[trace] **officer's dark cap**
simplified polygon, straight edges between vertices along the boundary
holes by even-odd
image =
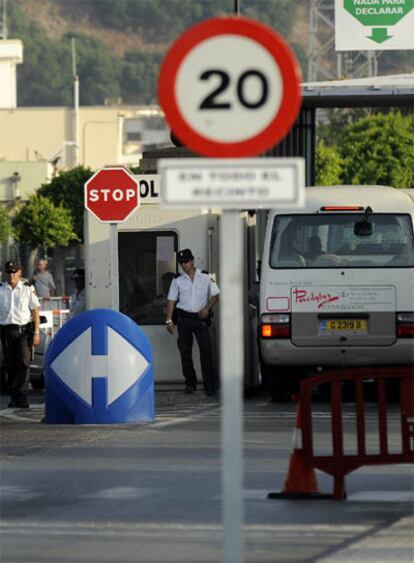
[[[77,268],[79,269],[75,269],[72,275],[72,279],[76,280],[77,279],[85,279],[85,270],[81,268]]]
[[[15,261],[9,261],[5,263],[5,271],[8,273],[15,273],[22,269],[21,265],[19,264]]]
[[[187,262],[193,259],[194,259],[194,257],[191,250],[187,248],[179,251],[177,256],[179,264],[180,263],[182,263]]]

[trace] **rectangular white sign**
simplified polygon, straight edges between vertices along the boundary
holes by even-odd
[[[292,312],[334,312],[343,313],[372,312],[376,311],[380,312],[395,311],[395,290],[394,286],[345,286],[327,286],[311,287],[301,286],[293,287],[291,291],[292,308]]]
[[[413,0],[335,0],[335,51],[343,51],[366,50],[372,51],[379,50],[401,50],[414,49],[414,5]]]
[[[134,177],[139,182],[140,201],[141,205],[144,204],[153,204],[159,203],[160,179],[158,174],[135,174]]]
[[[161,176],[161,202],[167,207],[217,207],[233,209],[284,207],[303,207],[305,198],[305,162],[303,158],[261,158],[239,159],[184,158],[186,159],[161,159],[158,163],[158,171]]]

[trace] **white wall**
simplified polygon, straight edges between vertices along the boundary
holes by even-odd
[[[23,59],[23,43],[19,40],[0,40],[0,108],[15,108],[17,104],[16,70],[16,65],[22,63]]]

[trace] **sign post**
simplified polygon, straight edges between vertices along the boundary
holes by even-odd
[[[243,408],[244,328],[243,312],[244,308],[243,283],[242,275],[243,269],[242,224],[239,211],[224,210],[221,218],[220,239],[220,262],[221,290],[220,317],[220,365],[222,408],[221,437],[222,467],[222,508],[224,536],[224,563],[242,562],[244,548],[243,525],[244,520],[243,491],[244,466],[243,461]]]
[[[296,118],[301,103],[299,66],[290,48],[272,29],[256,21],[241,16],[210,19],[192,27],[175,42],[163,61],[159,78],[159,94],[160,102],[174,134],[182,143],[198,154],[209,157],[219,157],[221,161],[205,159],[161,160],[158,165],[161,176],[161,200],[165,206],[224,207],[220,222],[220,366],[222,406],[222,476],[224,543],[224,563],[239,563],[243,561],[244,544],[242,531],[243,519],[242,485],[243,481],[243,417],[244,321],[242,223],[239,209],[266,207],[278,201],[275,192],[287,190],[293,206],[302,199],[303,162],[283,171],[274,162],[272,171],[267,159],[241,159],[262,154],[287,134]]]
[[[109,277],[111,285],[111,309],[119,311],[118,244],[118,223],[126,220],[140,205],[139,183],[127,169],[122,167],[108,167],[97,171],[85,184],[84,195],[85,208],[95,216],[99,221],[110,224],[110,273]],[[88,264],[86,264],[86,272],[88,280]]]

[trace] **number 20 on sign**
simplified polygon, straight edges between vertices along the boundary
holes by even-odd
[[[182,143],[201,155],[223,157],[243,157],[257,155],[275,145],[291,128],[300,108],[300,68],[293,53],[284,40],[270,28],[259,22],[244,17],[226,17],[208,20],[193,27],[181,36],[172,46],[163,62],[159,79],[159,99],[167,119],[174,133]]]

